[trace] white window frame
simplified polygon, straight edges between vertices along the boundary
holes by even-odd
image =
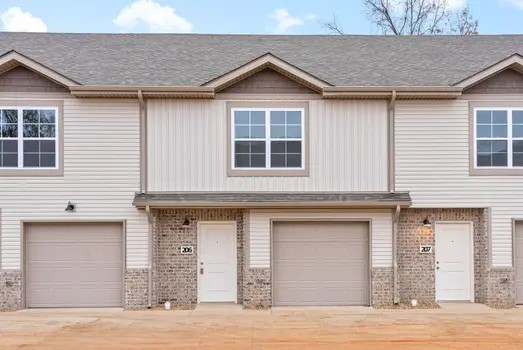
[[[523,169],[523,166],[513,166],[513,141],[523,141],[523,137],[513,137],[513,111],[523,111],[523,107],[475,107],[473,115],[473,155],[474,159],[473,161],[474,169]],[[477,138],[477,111],[507,111],[507,137],[499,138],[492,137],[488,138]],[[507,166],[477,166],[477,142],[482,140],[487,141],[507,141]]]
[[[59,161],[60,161],[60,120],[58,107],[42,106],[4,106],[0,106],[0,110],[17,110],[18,116],[18,133],[17,138],[2,138],[0,135],[0,140],[17,140],[18,146],[18,167],[0,167],[0,171],[14,169],[31,171],[48,170],[53,170],[60,169]],[[23,110],[53,110],[55,113],[55,137],[33,138],[23,137]],[[26,140],[33,140],[44,141],[46,140],[55,141],[55,167],[24,167],[23,160],[24,152],[23,141]]]
[[[264,171],[279,170],[283,171],[296,170],[305,170],[305,159],[306,161],[305,148],[306,138],[305,131],[305,108],[259,108],[255,107],[251,108],[248,107],[244,108],[235,107],[231,109],[231,151],[231,170],[254,171]],[[299,111],[301,115],[300,117],[301,125],[301,138],[271,138],[270,131],[271,130],[270,115],[271,111]],[[265,113],[265,138],[236,138],[235,131],[235,111],[245,111],[250,112],[257,111]],[[235,167],[235,141],[265,141],[265,146],[266,162],[265,167]],[[301,141],[301,167],[271,167],[271,141]]]

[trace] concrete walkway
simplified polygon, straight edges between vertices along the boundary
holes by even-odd
[[[123,311],[119,309],[68,309],[26,310],[9,313],[0,313],[0,349],[71,349],[75,350],[94,349],[316,349],[487,349],[523,349],[523,309],[495,310],[480,304],[450,304],[442,304],[442,309],[426,310],[377,310],[372,308],[346,307],[275,308],[271,310],[244,310],[240,305],[222,304],[203,304],[192,310]]]

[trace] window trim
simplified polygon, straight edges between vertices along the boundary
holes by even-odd
[[[308,117],[309,103],[304,101],[230,101],[226,102],[227,114],[227,177],[246,176],[309,176],[309,146]],[[302,168],[234,168],[234,134],[233,130],[234,126],[233,114],[234,110],[242,110],[242,109],[265,110],[263,111],[278,110],[302,110],[302,135],[301,139],[302,145]],[[264,140],[266,143],[266,165],[269,165],[270,159],[269,155],[270,145],[267,143],[271,142],[270,134],[270,117],[266,122],[266,135]],[[278,139],[284,141],[287,139]],[[267,125],[269,125],[269,129],[267,129]]]
[[[519,110],[523,111],[523,102],[511,101],[498,101],[473,101],[469,102],[469,133],[470,137],[469,168],[469,174],[475,176],[475,175],[492,176],[500,176],[511,175],[516,176],[523,175],[523,166],[508,166],[508,165],[512,165],[512,159],[513,155],[512,150],[512,143],[513,139],[512,134],[512,110]],[[477,132],[476,111],[489,110],[493,111],[498,110],[503,110],[507,111],[507,138],[500,138],[500,140],[507,140],[507,162],[507,166],[477,167]]]
[[[0,109],[15,109],[19,111],[23,109],[56,109],[56,166],[52,168],[28,167],[24,168],[20,167],[14,168],[0,167],[0,176],[4,177],[15,176],[63,176],[63,163],[64,159],[63,154],[64,145],[63,138],[63,100],[0,100]],[[23,157],[20,146],[24,139],[17,137],[19,148],[19,162],[21,157]]]

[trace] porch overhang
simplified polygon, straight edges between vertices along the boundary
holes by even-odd
[[[133,205],[138,208],[221,208],[225,207],[246,208],[301,208],[305,207],[324,208],[385,208],[408,207],[412,204],[409,192],[398,192],[394,193],[386,192],[281,192],[149,192],[147,193],[137,193],[133,201]]]

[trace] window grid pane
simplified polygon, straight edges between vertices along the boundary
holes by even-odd
[[[22,113],[23,119],[23,168],[37,168],[39,167],[52,168],[56,167],[56,116],[54,110],[28,109],[24,109]]]
[[[302,168],[302,110],[282,110],[266,109],[264,110],[234,110],[233,117],[234,138],[233,142],[234,148],[234,168]]]
[[[501,110],[476,110],[475,121],[476,147],[476,167],[502,167],[506,168],[519,167],[523,167],[523,109],[507,109]]]

